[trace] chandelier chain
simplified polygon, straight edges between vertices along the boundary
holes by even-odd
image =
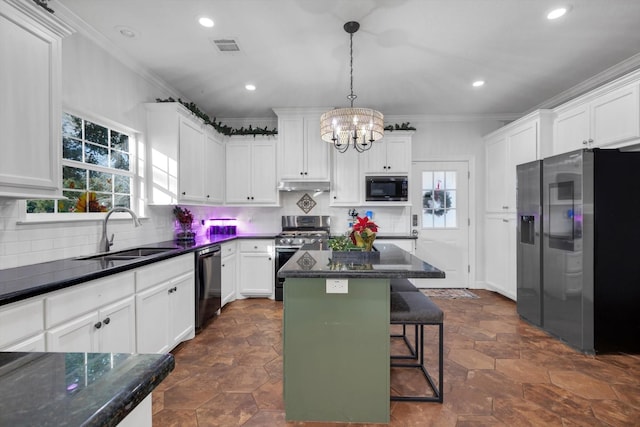
[[[352,108],[353,106],[353,102],[356,97],[353,92],[353,33],[350,33],[350,96],[346,97],[350,100],[350,104]]]

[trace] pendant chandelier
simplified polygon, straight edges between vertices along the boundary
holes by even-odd
[[[378,111],[367,108],[356,108],[352,105],[357,97],[353,92],[353,35],[359,28],[359,22],[351,21],[344,24],[344,29],[350,36],[350,94],[346,97],[350,102],[350,108],[338,108],[328,111],[321,116],[320,123],[321,140],[332,143],[339,152],[343,153],[352,145],[356,151],[363,152],[371,148],[373,142],[382,138],[384,134],[383,114]]]

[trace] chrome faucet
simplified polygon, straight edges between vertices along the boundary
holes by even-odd
[[[139,219],[135,213],[131,210],[125,207],[115,207],[108,211],[105,217],[103,222],[102,235],[99,245],[99,252],[107,252],[113,244],[114,234],[111,235],[111,239],[107,239],[107,223],[110,216],[115,212],[128,212],[132,216],[135,227],[141,226]]]

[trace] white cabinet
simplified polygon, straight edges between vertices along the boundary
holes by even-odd
[[[285,110],[275,110],[278,115],[278,174],[280,180],[303,180],[326,181],[330,180],[329,171],[329,150],[331,145],[320,138],[320,116],[323,111],[287,114]]]
[[[13,303],[0,307],[0,351],[45,351],[44,338],[44,298],[40,297],[35,297],[30,299]]]
[[[224,307],[224,305],[236,299],[237,267],[236,241],[224,243],[221,246],[221,306]]]
[[[0,40],[6,41],[0,44],[0,112],[0,144],[2,148],[0,159],[0,197],[21,198],[53,198],[61,196],[61,40],[73,31],[56,17],[29,1],[8,0],[0,2]]]
[[[486,148],[486,212],[516,212],[516,165],[536,160],[539,156],[540,148],[550,138],[551,126],[551,112],[544,110],[539,110],[491,134],[485,138]]]
[[[402,175],[408,175],[411,168],[411,144],[413,132],[401,131],[387,132],[383,138],[372,145],[371,149],[361,154],[364,174],[371,175],[379,174]]]
[[[557,115],[554,125],[554,155],[583,148],[617,146],[640,138],[640,100],[638,81],[616,88],[603,88],[576,101],[556,109]]]
[[[205,178],[204,185],[204,193],[207,204],[214,204],[218,205],[224,203],[225,158],[223,141],[218,133],[213,130],[205,129],[204,154],[204,174]]]
[[[360,172],[360,158],[363,154],[351,149],[341,153],[332,148],[332,175],[330,193],[330,206],[357,206],[361,204],[361,191],[364,185],[364,179]]]
[[[276,180],[276,148],[275,139],[267,137],[231,137],[226,144],[226,179],[225,204],[245,204],[278,205],[278,196]]]
[[[147,154],[148,198],[150,204],[174,204],[183,203],[205,205],[222,203],[223,197],[221,183],[224,177],[224,167],[219,167],[224,163],[223,148],[221,138],[210,126],[205,126],[202,120],[193,115],[186,107],[176,102],[145,104],[147,111]]]
[[[136,321],[137,353],[161,353],[169,351],[182,341],[193,337],[195,332],[195,294],[194,271],[194,254],[186,254],[181,256],[149,265],[136,270]]]
[[[135,352],[135,337],[134,274],[131,271],[117,274],[51,293],[45,296],[45,305],[46,351],[81,352]]]
[[[188,202],[199,203],[203,202],[204,196],[204,182],[203,178],[204,174],[204,128],[203,124],[188,117],[179,117],[179,165],[178,186],[179,192],[178,199],[182,202]]]
[[[240,254],[239,258],[238,297],[256,296],[267,297],[273,297],[274,287],[274,240],[245,240],[243,239],[239,241]]]
[[[516,300],[516,289],[517,285],[516,280],[517,267],[516,252],[516,224],[515,215],[511,214],[487,214],[485,221],[485,256],[486,266],[485,271],[487,287],[513,300]]]

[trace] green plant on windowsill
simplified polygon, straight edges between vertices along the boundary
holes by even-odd
[[[334,251],[360,251],[363,249],[355,245],[354,245],[349,236],[340,236],[333,238],[329,239],[328,244],[330,249]]]

